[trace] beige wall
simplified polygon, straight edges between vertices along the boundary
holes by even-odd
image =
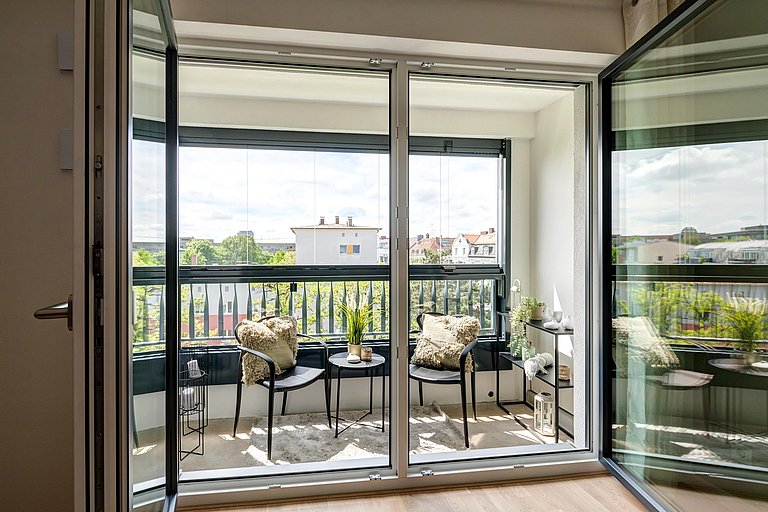
[[[0,104],[3,120],[0,126],[0,238],[3,242],[0,287],[3,291],[0,306],[0,442],[3,446],[0,467],[0,508],[10,511],[45,510],[67,511],[73,508],[73,424],[74,420],[73,379],[74,342],[63,321],[37,321],[32,317],[35,309],[64,300],[73,289],[73,171],[59,171],[59,130],[73,128],[73,72],[57,70],[58,30],[73,28],[73,0],[48,0],[33,2],[1,2],[0,66],[3,70]]]

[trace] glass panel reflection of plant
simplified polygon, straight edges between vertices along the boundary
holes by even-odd
[[[741,348],[749,352],[755,352],[758,348],[758,341],[764,338],[766,331],[766,312],[768,312],[768,306],[765,300],[761,299],[738,297],[731,297],[725,311],[724,319],[731,332],[731,336],[739,340]]]

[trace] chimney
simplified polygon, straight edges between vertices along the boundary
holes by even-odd
[[[324,216],[320,216],[320,220],[319,223],[320,225],[324,225],[325,223],[325,218]]]
[[[348,216],[347,219],[347,226],[351,227],[352,225],[353,227],[353,218],[352,216]]]
[[[340,220],[339,216],[337,216],[339,215],[335,216],[335,224],[339,224]]]
[[[480,231],[480,235],[484,235],[488,234],[488,231]]]
[[[488,233],[491,234],[495,232],[495,228],[491,227],[490,229],[489,227]]]

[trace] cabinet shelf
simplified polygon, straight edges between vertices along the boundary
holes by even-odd
[[[545,375],[540,372],[536,374],[535,378],[555,388],[555,383],[557,371],[555,367],[550,367]],[[500,357],[508,361],[513,365],[523,370],[524,372],[524,362],[521,358],[513,356],[510,352],[500,352]],[[568,380],[557,379],[557,387],[560,389],[566,389],[574,387],[572,379]]]

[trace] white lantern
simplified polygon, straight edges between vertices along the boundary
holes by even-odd
[[[546,436],[555,436],[554,416],[555,412],[554,407],[554,400],[551,393],[545,392],[539,392],[534,398],[534,429],[539,433]]]

